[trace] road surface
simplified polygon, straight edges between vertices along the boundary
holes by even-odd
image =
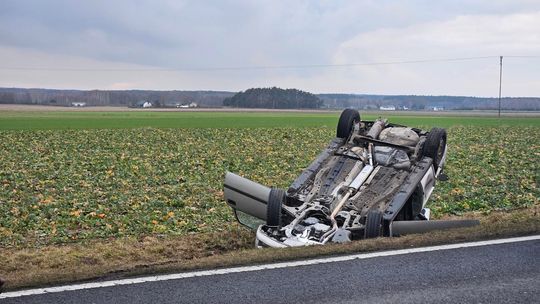
[[[538,303],[540,296],[540,239],[498,244],[355,259],[319,263],[310,265],[246,271],[183,278],[106,287],[93,288],[22,296],[11,292],[12,297],[3,298],[11,293],[0,295],[0,303],[130,303],[332,303]]]

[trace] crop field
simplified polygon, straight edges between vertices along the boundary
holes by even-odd
[[[339,113],[318,114],[286,113],[158,113],[154,112],[64,113],[0,112],[0,247],[30,247],[49,244],[80,242],[85,240],[150,235],[184,235],[196,233],[208,233],[237,229],[232,213],[223,201],[222,181],[225,171],[231,171],[264,184],[279,187],[286,187],[332,138]],[[507,210],[538,204],[540,195],[540,118],[528,118],[424,117],[397,116],[392,122],[427,128],[437,125],[448,128],[449,157],[446,170],[451,180],[438,184],[429,205],[435,216],[473,211]]]
[[[160,128],[270,128],[283,127],[291,128],[300,127],[324,127],[335,128],[340,112],[318,112],[312,113],[290,112],[179,112],[124,111],[106,112],[74,111],[46,111],[42,112],[30,111],[0,111],[0,130],[85,129],[108,129],[149,127]],[[486,126],[535,126],[540,127],[540,117],[504,117],[500,119],[495,117],[433,114],[432,116],[424,115],[407,114],[407,112],[396,112],[394,113],[381,113],[392,122],[409,126],[433,126],[446,127],[463,125]],[[370,114],[362,115],[362,119],[371,120],[376,119],[381,114]]]

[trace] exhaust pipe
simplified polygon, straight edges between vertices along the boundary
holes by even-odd
[[[379,134],[380,134],[385,127],[387,123],[387,120],[385,119],[380,119],[380,118],[375,121],[370,129],[366,135],[366,136],[371,138],[374,139],[378,139]]]
[[[470,227],[475,226],[480,224],[479,220],[441,220],[427,221],[393,221],[391,225],[391,236],[396,236],[410,234],[423,233],[430,232],[436,230],[442,230],[449,229]]]
[[[332,229],[325,233],[321,238],[324,245],[329,240],[335,233],[338,229],[337,223],[335,217],[340,212],[344,205],[353,194],[355,194],[369,177],[374,170],[373,161],[373,144],[369,142],[368,151],[369,164],[366,164],[363,168],[350,184],[348,187],[347,191],[343,197],[333,210],[329,218],[332,223]]]

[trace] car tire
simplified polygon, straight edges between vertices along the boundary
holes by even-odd
[[[267,207],[267,215],[266,224],[269,226],[277,227],[281,226],[281,211],[282,205],[285,200],[285,191],[281,189],[275,188],[270,189],[269,197]]]
[[[341,114],[338,122],[336,136],[339,138],[343,138],[345,139],[349,137],[355,123],[361,122],[360,121],[360,115],[358,111],[351,109],[345,109]]]
[[[368,212],[366,220],[364,235],[365,238],[376,238],[380,236],[381,234],[381,227],[382,219],[383,215],[381,211],[376,210],[372,210]]]
[[[445,152],[447,138],[447,134],[445,129],[439,128],[433,128],[428,134],[423,146],[423,156],[429,157],[433,159],[433,165],[436,172],[441,164],[442,158]]]

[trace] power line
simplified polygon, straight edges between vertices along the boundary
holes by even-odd
[[[540,58],[540,55],[506,55],[503,57],[510,58]]]
[[[125,68],[121,69],[109,68],[88,68],[36,67],[0,67],[0,70],[40,71],[64,71],[68,72],[73,71],[82,71],[91,72],[95,71],[102,72],[166,72],[193,71],[224,71],[247,70],[260,70],[283,69],[300,69],[345,67],[368,66],[393,65],[425,63],[466,61],[488,59],[498,58],[500,56],[478,56],[476,57],[463,57],[453,58],[431,59],[424,59],[397,61],[358,63],[330,64],[289,65],[263,66],[247,66],[225,67],[205,67],[183,68]],[[540,56],[507,56],[516,58],[525,57],[540,57]]]

